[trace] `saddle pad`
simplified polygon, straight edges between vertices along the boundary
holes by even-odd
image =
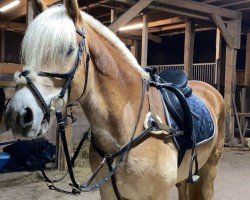
[[[192,114],[194,130],[196,141],[196,145],[199,145],[206,142],[210,140],[214,137],[214,124],[210,113],[208,109],[204,103],[198,97],[194,95],[191,95],[191,96],[187,98]]]
[[[214,126],[212,118],[210,113],[205,104],[196,96],[192,94],[192,95],[187,98],[187,101],[190,107],[192,115],[193,125],[193,132],[195,136],[196,141],[196,145],[199,145],[204,143],[210,140],[214,137]],[[192,148],[192,139],[186,137],[188,137],[184,132],[184,136],[179,136],[176,138],[179,144],[184,144],[186,145],[188,149]],[[171,115],[172,114],[169,114],[171,126],[178,130],[180,130],[180,129],[177,124],[173,119]]]
[[[184,133],[184,135],[180,136],[179,136],[175,138],[180,148],[179,155],[179,164],[177,165],[180,165],[186,151],[187,150],[192,148],[193,144],[193,139],[197,140],[196,141],[196,146],[204,143],[211,140],[214,136],[215,132],[214,131],[214,124],[210,113],[206,106],[196,95],[193,94],[187,98],[186,99],[189,105],[192,114],[193,126],[193,135],[189,135]],[[180,129],[177,124],[173,119],[170,113],[168,113],[169,118],[169,122],[172,127],[178,130],[180,130]]]

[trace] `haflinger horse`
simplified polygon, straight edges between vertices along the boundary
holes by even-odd
[[[106,154],[113,154],[130,142],[132,136],[138,136],[144,129],[144,122],[146,115],[149,111],[149,100],[147,95],[142,96],[143,82],[149,81],[149,75],[139,65],[131,53],[115,34],[88,14],[79,10],[77,0],[65,0],[63,5],[57,5],[47,8],[42,0],[33,0],[34,11],[38,15],[29,26],[24,37],[22,45],[22,58],[26,72],[16,73],[15,77],[18,87],[7,107],[6,115],[10,126],[14,134],[33,138],[46,132],[49,126],[49,113],[53,104],[54,109],[63,109],[70,102],[78,99],[92,128],[92,136],[95,140],[95,145]],[[199,97],[207,106],[213,119],[215,135],[211,140],[197,147],[200,179],[196,184],[188,184],[187,180],[191,154],[191,150],[187,151],[180,166],[177,165],[178,151],[172,139],[164,141],[159,137],[152,134],[148,137],[131,148],[124,161],[115,171],[116,183],[121,199],[142,200],[148,199],[155,200],[167,199],[170,189],[178,185],[179,199],[212,199],[214,190],[213,185],[216,176],[218,162],[222,152],[224,143],[225,109],[223,98],[211,85],[198,81],[188,81],[189,86],[193,88],[193,93]],[[117,199],[112,186],[111,179],[99,189],[101,198],[105,200]],[[93,171],[98,167],[102,159],[92,146],[90,148],[90,164]],[[157,89],[152,95],[155,101],[157,114],[164,122],[165,117]],[[66,73],[73,70],[73,76],[65,82],[65,77],[60,76],[60,73]],[[104,167],[96,177],[102,177],[107,173],[108,167]],[[50,77],[50,73],[58,74]]]

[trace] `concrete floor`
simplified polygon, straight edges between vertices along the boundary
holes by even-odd
[[[219,167],[218,175],[215,184],[215,191],[214,200],[249,200],[250,198],[249,192],[250,188],[250,183],[249,179],[250,171],[250,151],[245,151],[230,149],[225,149],[224,154],[221,160]],[[6,180],[6,174],[0,176],[0,199],[3,200],[37,200],[35,199],[44,200],[52,200],[56,199],[65,200],[100,200],[99,192],[86,193],[80,196],[72,196],[48,190],[47,185],[43,182],[29,183],[29,181],[23,180],[14,184],[16,186],[6,187],[1,187],[1,186]],[[177,199],[176,189],[172,189],[169,199],[173,200]],[[8,174],[7,179],[10,179],[12,176],[13,181],[16,181],[15,174]],[[32,177],[28,178],[32,180]]]

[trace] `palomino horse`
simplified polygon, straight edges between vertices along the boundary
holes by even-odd
[[[26,137],[35,137],[46,132],[49,126],[48,110],[44,109],[52,104],[64,108],[68,101],[72,101],[78,99],[91,125],[96,145],[106,153],[112,154],[128,143],[136,126],[135,136],[144,130],[143,124],[145,117],[149,110],[149,101],[145,94],[143,101],[143,106],[140,113],[142,83],[143,78],[146,82],[150,76],[140,67],[135,59],[123,43],[106,27],[86,13],[80,11],[76,0],[65,0],[63,5],[53,6],[47,9],[42,0],[33,1],[35,13],[40,13],[29,26],[23,40],[22,51],[22,56],[24,63],[24,69],[29,70],[29,74],[15,74],[18,87],[7,108],[7,117],[14,134],[21,134]],[[211,113],[214,124],[215,136],[209,141],[197,148],[198,158],[200,166],[199,172],[201,177],[198,183],[188,185],[186,181],[189,167],[191,151],[187,151],[178,169],[177,162],[178,152],[171,138],[166,142],[153,135],[131,149],[123,163],[118,168],[115,175],[118,189],[123,199],[143,200],[147,199],[158,200],[167,199],[170,189],[177,185],[180,199],[212,199],[213,193],[213,184],[216,174],[218,161],[221,156],[224,142],[225,108],[222,96],[211,86],[205,83],[191,80],[188,84],[192,87],[193,93],[203,100]],[[64,105],[58,96],[64,86],[64,79],[39,75],[38,71],[43,71],[51,73],[68,72],[74,65],[78,65],[71,83],[71,89],[59,97],[64,98]],[[101,199],[116,199],[110,180],[100,188]],[[94,170],[103,159],[90,147],[90,166]],[[157,103],[156,109],[159,116],[164,119],[161,103],[156,90],[154,98]],[[84,31],[86,40],[83,51],[79,50],[78,44],[82,42],[81,34],[76,34],[76,29]],[[81,52],[83,61],[87,60],[86,56],[90,54],[90,60],[87,67],[86,62],[75,62],[79,52]],[[34,95],[34,90],[27,83],[27,76],[40,93],[40,96]],[[98,176],[101,176],[107,172],[105,167]],[[43,103],[40,98],[44,99]]]

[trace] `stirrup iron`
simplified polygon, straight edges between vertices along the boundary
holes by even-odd
[[[189,172],[189,174],[187,182],[193,184],[198,182],[200,178],[198,170],[198,165],[197,154],[194,150],[192,153],[190,165]],[[195,163],[195,173],[193,174],[192,172],[193,166]]]

